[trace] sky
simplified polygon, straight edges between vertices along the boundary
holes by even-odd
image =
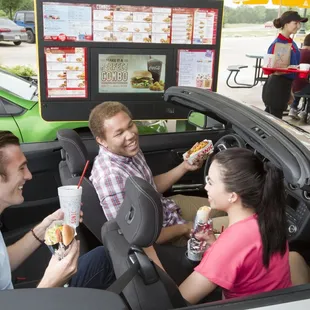
[[[239,6],[238,4],[234,4],[233,1],[234,0],[224,0],[224,5],[227,6],[232,7],[234,8]],[[267,5],[266,6],[266,7],[271,8],[278,8],[278,6],[276,5],[269,4]],[[270,3],[272,2],[270,1],[269,1]]]

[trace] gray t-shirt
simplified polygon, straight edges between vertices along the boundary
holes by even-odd
[[[0,290],[13,289],[13,287],[11,279],[11,270],[10,265],[9,258],[6,246],[3,239],[2,233],[0,231]]]

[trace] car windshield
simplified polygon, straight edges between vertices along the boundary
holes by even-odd
[[[310,151],[310,133],[299,127],[293,125],[283,120],[281,120],[275,117],[270,114],[262,112],[261,110],[256,107],[250,106],[256,110],[261,112],[273,122],[280,126],[281,126],[281,128],[285,130],[292,135],[297,139]]]
[[[8,19],[1,19],[0,17],[0,25],[3,26],[16,26],[16,24],[12,21]]]
[[[28,81],[0,70],[0,88],[1,88],[11,93],[16,96],[20,97],[27,100],[37,101],[37,87],[36,83],[32,83]]]

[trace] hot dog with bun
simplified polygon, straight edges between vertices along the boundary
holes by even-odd
[[[212,154],[213,150],[213,144],[211,140],[204,140],[200,142],[198,142],[189,150],[185,153],[183,155],[183,159],[188,161],[190,164],[194,164],[202,160],[206,160],[209,155]]]

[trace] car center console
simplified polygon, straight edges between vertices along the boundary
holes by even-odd
[[[300,198],[296,198],[290,193],[288,193],[286,199],[286,208],[287,224],[287,228],[288,236],[289,240],[302,239],[306,234],[304,232],[310,230],[310,214],[309,207],[304,199]]]

